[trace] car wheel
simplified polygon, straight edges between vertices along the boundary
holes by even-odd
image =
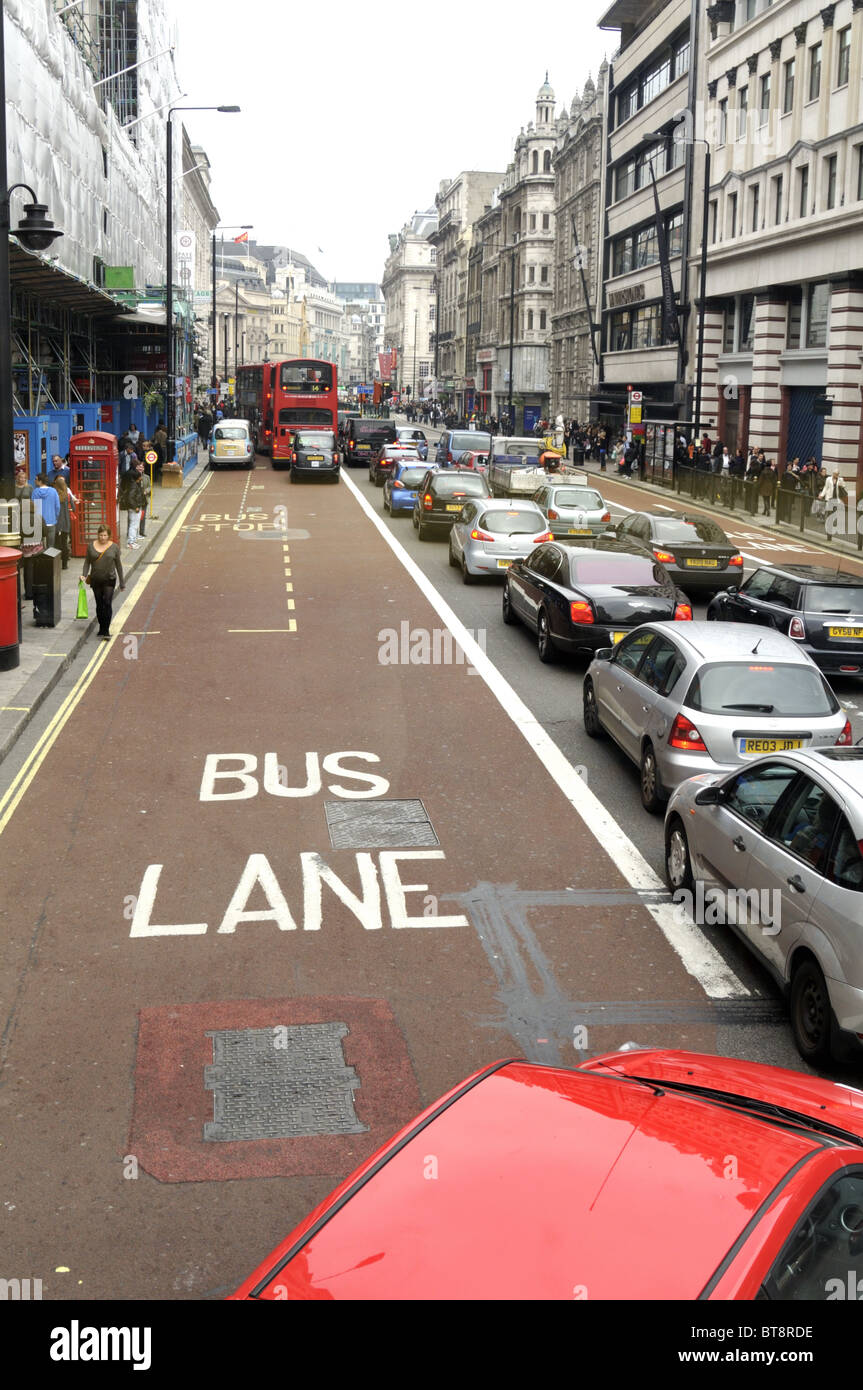
[[[471,585],[476,583],[476,577],[469,572],[466,562],[463,557],[461,565],[463,583],[466,585]]]
[[[289,480],[291,484],[296,484],[297,480],[296,476],[294,474],[292,470],[289,476]]]
[[[449,549],[449,563],[451,567],[458,567],[458,561],[454,553],[453,549],[452,542],[450,542]]]
[[[642,752],[640,764],[640,788],[642,803],[645,809],[652,814],[656,814],[661,811],[663,804],[659,775],[655,752],[651,744],[646,743]]]
[[[418,539],[421,541],[425,541],[428,539],[427,528],[424,527],[421,520],[417,522],[417,529]]]
[[[599,718],[594,686],[591,678],[586,678],[583,687],[583,719],[585,731],[591,739],[604,737],[605,731]]]
[[[512,608],[509,583],[505,581],[502,596],[502,614],[503,622],[508,625],[517,625],[517,618]]]
[[[545,609],[540,609],[537,621],[537,648],[540,661],[547,665],[557,661],[557,651],[554,645],[549,629],[548,615]]]
[[[665,874],[667,883],[672,892],[679,890],[692,891],[693,879],[688,841],[684,826],[677,816],[667,826],[665,840]]]
[[[418,530],[418,520],[416,512],[412,512],[411,517],[413,526],[415,530]]]
[[[791,1025],[795,1044],[804,1060],[810,1063],[822,1063],[830,1058],[833,1017],[825,978],[820,968],[814,960],[805,959],[796,970],[792,978],[790,1001]]]

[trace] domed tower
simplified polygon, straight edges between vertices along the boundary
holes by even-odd
[[[555,94],[548,80],[548,72],[546,72],[545,80],[537,95],[536,102],[536,128],[554,123]]]

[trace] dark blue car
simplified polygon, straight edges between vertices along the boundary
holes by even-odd
[[[383,507],[394,517],[401,513],[412,513],[417,495],[417,491],[427,471],[427,465],[411,460],[397,465],[392,474],[385,479],[383,486]]]

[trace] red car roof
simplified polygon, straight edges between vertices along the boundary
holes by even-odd
[[[664,1092],[615,1076],[511,1062],[464,1089],[428,1123],[437,1106],[393,1142],[392,1156],[345,1200],[358,1175],[341,1186],[238,1290],[235,1297],[338,1299],[691,1299],[696,1298],[757,1211],[797,1162],[820,1149],[818,1141],[688,1095]],[[312,1235],[312,1226],[332,1207],[339,1209]],[[369,1173],[380,1155],[359,1171]]]

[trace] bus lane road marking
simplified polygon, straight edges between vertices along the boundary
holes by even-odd
[[[751,994],[693,922],[683,920],[665,886],[637,848],[576,771],[546,730],[489,658],[433,584],[382,521],[347,473],[342,478],[355,500],[464,651],[465,655],[587,828],[633,889],[659,896],[661,900],[643,904],[684,967],[710,998],[746,997]]]

